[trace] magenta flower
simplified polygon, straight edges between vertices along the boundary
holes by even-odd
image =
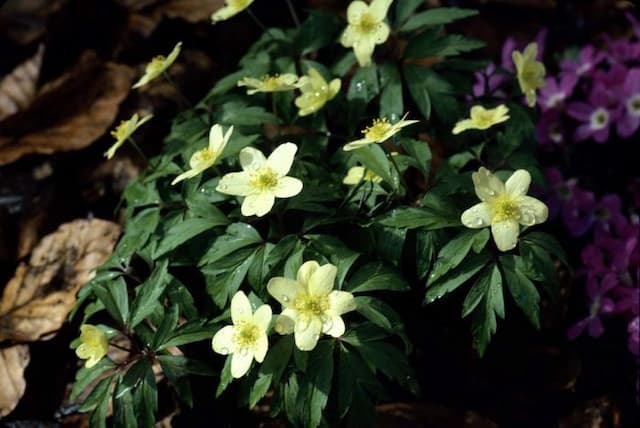
[[[599,143],[605,143],[609,137],[609,132],[611,125],[618,116],[618,111],[611,106],[615,101],[614,95],[603,86],[599,85],[595,85],[592,89],[588,97],[588,103],[580,102],[574,102],[568,106],[567,114],[583,123],[577,127],[574,136],[576,142],[585,140],[592,138]]]
[[[600,337],[604,331],[604,327],[600,318],[601,315],[606,315],[611,313],[615,310],[615,305],[612,299],[605,295],[617,285],[617,281],[614,274],[608,274],[599,282],[596,276],[590,276],[587,280],[587,294],[589,298],[589,315],[569,328],[567,334],[568,338],[572,340],[580,336],[586,328],[591,337]]]
[[[636,132],[640,126],[640,68],[635,68],[630,70],[627,74],[619,94],[621,100],[623,105],[623,112],[616,124],[618,134],[624,138],[628,138]]]
[[[587,75],[605,58],[605,52],[596,52],[595,48],[591,45],[588,45],[582,48],[577,59],[575,60],[565,60],[560,63],[560,66],[563,73],[570,74],[577,78]]]
[[[494,95],[494,93],[502,84],[508,80],[508,76],[506,74],[498,73],[495,64],[490,63],[485,70],[474,73],[475,80],[476,80],[472,88],[474,97],[480,97],[490,95]]]
[[[631,320],[628,325],[627,330],[629,334],[628,343],[628,348],[631,353],[637,356],[640,356],[640,317],[637,316]]]
[[[593,211],[595,220],[601,230],[609,232],[614,228],[619,231],[626,226],[628,222],[622,212],[622,203],[620,197],[614,193],[609,195],[606,195],[599,200]]]
[[[594,223],[594,219],[593,215],[596,205],[595,195],[591,192],[583,190],[576,186],[572,188],[571,196],[568,200],[563,210],[563,221],[569,233],[573,236],[579,236],[583,235],[590,230]]]
[[[635,18],[631,12],[627,12],[626,14],[625,12],[625,16],[631,25],[633,31],[636,37],[636,38],[640,39],[640,21],[639,21]]]
[[[543,111],[555,108],[563,104],[567,98],[571,95],[577,82],[576,76],[572,74],[564,74],[558,79],[549,76],[546,80],[546,85],[540,89],[539,96],[539,104]]]

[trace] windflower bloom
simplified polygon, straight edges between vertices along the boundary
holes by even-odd
[[[216,124],[211,127],[209,135],[209,146],[195,152],[191,157],[189,163],[191,169],[177,176],[172,182],[172,186],[183,180],[194,177],[214,165],[226,146],[233,131],[232,125],[223,136],[222,126]]]
[[[574,141],[583,141],[592,138],[599,143],[605,143],[609,137],[610,126],[617,117],[617,111],[611,109],[612,99],[612,94],[600,85],[596,85],[591,91],[588,97],[588,103],[582,102],[575,102],[568,105],[567,112],[569,116],[582,122],[575,130],[574,137]]]
[[[546,148],[552,148],[555,146],[561,145],[566,142],[566,133],[563,124],[563,112],[557,109],[551,109],[542,112],[536,125],[536,134],[539,145]]]
[[[141,87],[145,85],[159,76],[169,68],[174,63],[180,52],[182,44],[182,42],[178,42],[168,56],[159,55],[155,57],[147,64],[143,76],[131,87],[134,89]]]
[[[577,82],[577,78],[571,74],[565,74],[558,78],[558,80],[552,77],[547,78],[545,87],[540,90],[540,100],[539,104],[543,111],[556,108],[564,103],[567,98],[571,95]]]
[[[229,173],[222,177],[216,189],[218,192],[245,197],[241,207],[242,216],[256,215],[260,218],[269,212],[275,203],[275,198],[288,198],[297,195],[303,189],[303,183],[299,179],[287,176],[287,174],[291,168],[297,148],[294,143],[284,143],[277,147],[267,159],[259,150],[249,147],[242,149],[239,156],[242,172]]]
[[[324,79],[322,75],[314,68],[310,68],[307,75],[300,78],[298,82],[298,86],[303,93],[295,99],[295,104],[299,109],[299,116],[305,116],[311,114],[319,110],[338,93],[341,87],[341,81],[337,78],[328,83]]]
[[[476,194],[482,202],[464,211],[461,216],[461,223],[467,227],[476,229],[490,226],[493,238],[500,251],[507,251],[512,249],[516,246],[520,230],[518,225],[530,226],[544,222],[548,216],[548,208],[544,203],[532,197],[526,195],[530,186],[531,177],[528,171],[521,169],[514,172],[505,183],[482,166],[478,171],[472,174]]]
[[[131,136],[139,127],[151,119],[154,115],[148,115],[139,120],[138,114],[136,112],[130,119],[122,121],[115,129],[111,131],[111,135],[116,139],[115,143],[103,154],[108,158],[106,159],[111,159],[115,154],[115,153]]]
[[[282,74],[266,75],[259,79],[250,77],[246,77],[237,82],[237,86],[250,88],[246,91],[248,95],[252,95],[258,92],[276,92],[292,90],[297,88],[298,78],[295,74],[286,73]]]
[[[627,74],[620,95],[622,100],[624,112],[621,118],[617,121],[616,125],[618,134],[623,138],[627,138],[633,135],[640,127],[640,68],[633,68]]]
[[[640,356],[640,317],[637,316],[628,323],[627,331],[629,335],[628,342],[628,348],[630,352],[636,356]]]
[[[90,368],[96,365],[107,353],[109,346],[108,340],[104,332],[99,328],[95,326],[87,324],[83,324],[80,328],[81,332],[80,338],[81,344],[76,349],[76,355],[81,359],[86,359],[85,366],[86,368]]]
[[[327,334],[333,337],[340,337],[345,331],[345,324],[340,315],[356,309],[355,300],[351,293],[333,289],[338,268],[331,264],[320,265],[315,261],[307,261],[299,268],[296,280],[283,277],[272,278],[267,285],[267,290],[282,306],[282,313],[277,317],[274,329],[280,334],[287,334],[294,333],[296,346],[303,351],[309,351],[314,349],[321,333]]]
[[[236,15],[241,12],[247,8],[252,4],[254,0],[225,0],[225,5],[212,14],[211,18],[212,20],[212,25],[220,21],[226,20]]]
[[[374,173],[372,171],[368,170],[361,166],[355,166],[350,168],[347,174],[344,178],[342,182],[347,185],[353,186],[359,184],[362,180],[376,184],[381,182],[382,178],[378,176]]]
[[[400,121],[393,124],[389,123],[388,118],[382,118],[374,119],[372,125],[361,131],[364,136],[365,137],[347,144],[343,147],[343,151],[349,151],[357,149],[376,143],[381,143],[387,140],[399,132],[403,128],[418,122],[418,120],[405,120],[407,113]]]
[[[238,291],[231,300],[231,316],[233,325],[228,325],[219,330],[212,339],[212,347],[214,352],[224,355],[231,354],[231,373],[234,378],[239,378],[245,375],[249,369],[254,358],[259,364],[263,361],[268,349],[268,340],[267,333],[272,317],[272,311],[269,305],[263,304],[253,312],[250,301],[242,291]]]
[[[384,43],[388,39],[390,31],[388,24],[384,21],[388,10],[393,0],[374,0],[369,4],[359,0],[351,2],[347,10],[347,17],[348,25],[342,34],[340,41],[343,46],[348,48],[352,47],[358,62],[362,68],[371,64],[371,58],[376,45]]]
[[[587,75],[593,71],[598,64],[605,58],[605,52],[597,52],[592,45],[587,45],[581,49],[578,58],[575,60],[565,60],[560,63],[560,66],[563,74],[571,75],[577,78]]]
[[[545,68],[542,62],[536,61],[537,49],[537,43],[530,43],[523,52],[515,51],[511,55],[516,68],[517,77],[521,90],[525,94],[529,107],[534,107],[536,100],[536,89],[541,88],[545,86]]]
[[[617,281],[614,274],[608,274],[599,282],[597,277],[591,275],[587,280],[587,294],[590,300],[589,307],[589,315],[569,328],[567,335],[569,339],[573,340],[580,336],[586,328],[591,337],[600,337],[604,331],[604,327],[600,318],[601,315],[606,315],[611,313],[615,310],[615,305],[612,299],[605,295],[617,285]]]
[[[527,44],[528,43],[517,40],[512,37],[508,37],[503,44],[501,52],[501,67],[506,70],[514,71],[514,64],[512,60],[512,54],[514,50],[520,50],[526,48]],[[547,37],[548,29],[543,28],[535,35],[534,41],[537,46],[537,51],[535,56],[535,60],[542,61]]]
[[[491,109],[486,109],[480,105],[476,105],[471,108],[470,113],[470,118],[458,121],[452,131],[453,134],[459,134],[464,131],[472,129],[485,130],[499,123],[506,122],[509,118],[508,114],[509,110],[505,105],[499,105],[498,107]]]

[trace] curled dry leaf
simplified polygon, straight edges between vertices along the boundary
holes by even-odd
[[[30,360],[29,349],[27,345],[17,345],[4,348],[0,348],[0,418],[4,417],[14,409],[24,393],[26,387],[26,383],[23,374]]]
[[[32,101],[35,95],[37,83],[40,73],[44,51],[44,45],[40,45],[34,56],[19,65],[9,74],[0,80],[0,121],[9,116],[17,112],[25,109]]]
[[[213,12],[224,6],[225,0],[117,0],[117,2],[131,11],[159,18],[163,16],[170,18],[176,18],[185,20],[192,23],[209,20]]]
[[[97,219],[90,220],[77,220],[61,225],[58,230],[42,239],[33,252],[28,263],[20,263],[14,276],[6,286],[0,304],[0,340],[29,341],[37,340],[57,331],[63,323],[76,300],[76,291],[94,277],[96,268],[107,260],[120,233],[120,227],[114,223]]]
[[[35,153],[49,154],[59,151],[68,151],[81,149],[89,145],[107,131],[112,124],[118,112],[119,106],[129,92],[134,77],[134,70],[124,65],[100,61],[95,54],[87,53],[71,70],[55,80],[44,85],[27,110],[11,115],[0,123],[0,165],[12,162],[25,155]]]

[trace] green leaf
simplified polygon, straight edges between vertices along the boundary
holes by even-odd
[[[559,259],[565,266],[570,266],[565,252],[560,243],[552,236],[546,233],[540,232],[530,232],[523,235],[520,240],[520,243],[531,244],[543,248],[545,251]]]
[[[404,341],[407,352],[412,348],[411,342],[404,331],[404,325],[399,314],[382,300],[367,296],[355,296],[356,309],[360,314],[374,324],[382,328],[391,334],[397,334]]]
[[[395,17],[395,24],[397,28],[408,19],[415,11],[420,5],[424,4],[424,0],[396,0]]]
[[[366,104],[379,94],[380,90],[377,73],[377,69],[375,65],[373,65],[366,67],[362,67],[358,69],[352,78],[347,93],[347,101],[359,101]]]
[[[149,278],[142,283],[137,289],[137,294],[132,305],[129,321],[129,327],[133,328],[154,312],[156,307],[160,304],[159,300],[171,278],[168,272],[168,260],[165,259],[158,264]]]
[[[487,228],[478,230],[464,230],[446,244],[439,252],[427,282],[428,287],[449,271],[459,265],[462,260],[467,256],[472,247],[475,247],[474,252],[478,253],[486,243],[489,237],[489,231]],[[479,248],[476,252],[475,248]]]
[[[497,322],[496,315],[504,319],[504,303],[502,289],[502,280],[497,266],[493,266],[496,273],[492,272],[490,286],[488,291],[480,303],[472,313],[472,332],[478,353],[482,356],[491,340],[492,335],[496,332],[497,326]]]
[[[403,32],[407,32],[422,29],[429,26],[433,26],[447,24],[457,20],[472,16],[477,15],[478,11],[470,9],[464,9],[453,7],[448,8],[435,8],[415,15],[404,24],[399,30]]]
[[[102,403],[110,394],[110,388],[115,374],[112,373],[108,376],[100,381],[91,392],[84,401],[78,410],[78,411],[82,412],[86,412],[94,409]]]
[[[225,234],[217,238],[200,260],[199,265],[204,265],[213,263],[241,248],[243,248],[261,243],[262,239],[259,233],[249,224],[237,222],[232,224],[227,227]]]
[[[322,419],[322,413],[327,404],[332,382],[334,365],[333,352],[333,341],[321,341],[311,353],[307,370],[300,386],[300,397],[303,401],[306,416],[304,426],[314,428],[320,426]]]
[[[484,253],[478,254],[471,254],[465,261],[455,268],[451,270],[437,281],[431,283],[425,295],[424,303],[429,304],[440,298],[446,294],[456,289],[482,269],[490,260],[490,256]]]
[[[277,116],[272,113],[267,111],[264,107],[258,106],[249,106],[246,102],[233,101],[223,104],[222,109],[222,114],[218,122],[225,125],[242,126],[258,126],[267,123],[278,123],[280,122]]]
[[[391,165],[384,150],[377,144],[371,144],[371,145],[357,149],[354,153],[355,158],[359,160],[365,167],[373,172],[394,188],[397,188],[397,181],[392,178],[391,171]]]
[[[155,333],[151,345],[153,349],[156,349],[165,342],[166,342],[172,333],[178,321],[179,317],[179,307],[176,305],[172,305],[165,313],[163,318]]]
[[[446,35],[442,37],[434,38],[433,33],[429,32],[424,32],[410,40],[405,52],[406,58],[422,58],[440,56],[454,56],[464,52],[472,51],[484,47],[485,43],[478,40],[465,38],[464,36],[457,34]]]
[[[533,282],[522,273],[517,267],[516,256],[510,255],[502,255],[500,259],[507,286],[511,295],[518,306],[523,312],[531,323],[536,329],[540,329],[540,310],[539,306],[540,300],[540,296]]]
[[[186,323],[181,326],[176,330],[173,333],[165,342],[159,345],[158,350],[160,350],[175,346],[178,346],[204,340],[211,339],[217,329],[216,325],[208,324],[204,324],[199,320],[194,320],[194,321]]]
[[[416,269],[418,277],[421,281],[425,277],[431,268],[437,254],[439,246],[440,248],[444,239],[444,231],[435,231],[419,230],[416,234]]]
[[[168,230],[159,244],[154,254],[154,258],[158,258],[179,246],[194,237],[214,227],[228,224],[227,216],[219,218],[194,218],[186,219],[174,225]]]
[[[420,98],[423,91],[426,93],[429,101],[429,110],[423,110],[422,106],[420,109],[428,120],[431,110],[430,107],[432,105],[438,117],[447,124],[452,123],[459,119],[460,115],[460,107],[455,97],[456,93],[454,86],[450,83],[441,75],[429,68],[409,64],[404,67],[406,80],[414,100],[420,108],[422,102]],[[414,79],[413,83],[409,79]]]
[[[180,355],[158,355],[156,358],[161,365],[164,372],[172,383],[176,383],[181,378],[189,375],[212,376],[216,374],[216,371],[211,367],[199,361],[192,358]]]
[[[384,117],[388,118],[390,122],[394,123],[402,117],[404,112],[404,108],[402,86],[402,79],[397,67],[391,63],[385,63],[379,67],[380,82],[380,86],[383,87],[380,99],[380,117]]]
[[[346,289],[353,293],[357,293],[361,292],[379,290],[404,291],[410,289],[409,285],[399,274],[396,270],[388,267],[380,263],[372,262],[365,265],[356,272],[347,283]]]
[[[423,227],[427,229],[436,229],[446,227],[459,225],[459,216],[451,212],[445,212],[443,207],[438,208],[439,211],[425,207],[401,207],[392,210],[380,217],[376,219],[376,222],[382,225],[391,227],[413,229]]]
[[[410,156],[416,160],[418,168],[426,179],[428,179],[430,173],[432,156],[430,148],[428,143],[424,141],[411,139],[402,139],[402,145]]]
[[[431,115],[431,99],[427,88],[424,84],[422,75],[421,68],[413,65],[405,65],[403,68],[403,72],[405,81],[410,94],[424,118],[428,120]]]
[[[225,307],[227,302],[236,292],[244,280],[255,257],[256,249],[252,248],[246,248],[237,251],[213,264],[207,265],[202,268],[202,273],[204,274],[207,285],[207,291],[217,306],[221,308]]]
[[[123,391],[123,383],[118,382],[113,394],[113,417],[115,422],[115,426],[138,428],[138,423],[135,415],[134,408],[133,397],[129,388]]]
[[[133,392],[136,414],[138,420],[141,426],[150,428],[155,425],[157,408],[158,408],[157,395],[157,387],[154,374],[149,360],[143,358],[142,363],[142,375],[139,379],[139,383]]]
[[[127,260],[137,251],[144,247],[149,238],[156,228],[160,220],[160,209],[156,207],[144,209],[134,216],[128,218],[123,235],[117,245],[115,252],[121,258]]]
[[[230,354],[226,359],[222,370],[220,374],[220,380],[215,394],[216,398],[220,397],[220,396],[228,386],[232,382],[233,378],[231,374],[231,360],[232,356]]]
[[[77,372],[70,396],[70,400],[75,401],[84,390],[99,377],[108,370],[115,368],[115,365],[108,358],[104,358],[91,368],[83,367]]]
[[[262,364],[258,373],[258,378],[252,387],[249,396],[249,408],[253,408],[264,396],[267,392],[270,385],[279,383],[283,373],[290,359],[293,348],[293,337],[291,335],[280,338],[276,344],[271,347]]]
[[[94,401],[93,394],[97,389],[98,391],[95,397],[95,407],[89,419],[90,426],[98,428],[106,428],[106,420],[109,403],[110,393],[113,375],[100,382],[92,392],[79,410],[81,412],[86,411],[85,407],[88,401]],[[103,389],[103,385],[107,386]],[[106,384],[102,383],[106,381]]]
[[[307,19],[303,22],[295,39],[294,44],[301,55],[305,55],[329,45],[335,40],[342,28],[342,24],[336,15],[317,10],[311,10]]]
[[[350,268],[360,255],[358,252],[352,250],[348,247],[339,239],[329,235],[306,235],[307,238],[311,240],[311,246],[331,261],[330,262],[336,266],[338,271],[336,279],[336,288],[340,289]]]
[[[537,241],[531,241],[522,239],[519,243],[522,260],[520,271],[531,279],[540,282],[548,296],[554,301],[558,300],[560,296],[560,285],[558,279],[557,271],[555,265],[548,252],[541,246],[537,245]]]
[[[500,273],[497,269],[495,264],[486,266],[476,280],[475,284],[470,289],[463,303],[462,318],[468,316],[477,306],[487,293],[491,284],[496,281],[495,275],[500,275]]]

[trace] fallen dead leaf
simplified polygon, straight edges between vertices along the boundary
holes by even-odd
[[[124,65],[101,61],[94,53],[86,53],[71,70],[55,80],[44,85],[28,109],[6,118],[0,125],[0,165],[12,162],[25,155],[35,153],[48,154],[60,151],[78,150],[89,145],[108,130],[118,113],[119,105],[128,94],[134,77],[134,70]]]
[[[423,402],[407,403],[401,402],[384,404],[376,406],[376,416],[377,426],[381,428],[387,427],[422,428],[438,428],[442,427],[453,428],[462,428],[466,427],[481,428],[498,428],[497,424],[476,413],[471,411],[459,412],[444,406],[434,403],[422,401]]]
[[[63,224],[53,233],[44,237],[33,251],[28,263],[20,263],[14,276],[6,286],[0,304],[0,340],[29,341],[38,340],[58,330],[65,320],[76,300],[76,292],[94,276],[96,268],[109,257],[120,232],[120,227],[114,223],[98,219],[86,220],[82,219]]]
[[[4,348],[0,348],[0,418],[4,417],[14,409],[24,393],[26,387],[26,383],[23,374],[30,360],[29,349],[27,345],[17,345]]]
[[[158,8],[159,12],[170,18],[180,18],[192,23],[210,20],[211,14],[223,6],[225,2],[224,0],[170,0],[161,4]]]
[[[34,55],[23,63],[18,65],[14,70],[0,81],[0,121],[9,116],[17,112],[25,109],[32,101],[36,93],[37,82],[39,77],[44,53],[44,45],[40,45],[38,49]]]

